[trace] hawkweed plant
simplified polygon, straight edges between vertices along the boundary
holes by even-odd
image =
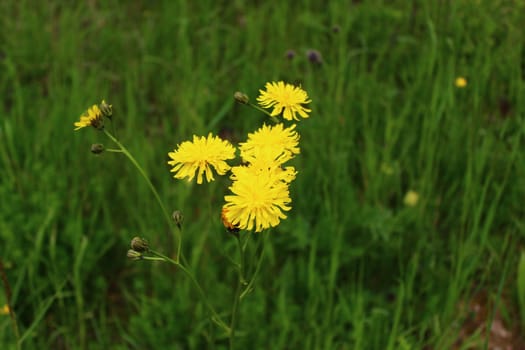
[[[199,185],[214,181],[216,176],[228,176],[231,181],[229,188],[230,193],[224,196],[224,205],[217,209],[225,228],[237,242],[238,258],[230,260],[238,275],[237,283],[228,322],[224,321],[209,301],[204,290],[194,276],[181,250],[183,237],[182,232],[183,214],[177,210],[170,216],[156,189],[140,165],[129,151],[114,134],[107,131],[105,124],[107,120],[112,121],[113,107],[104,101],[87,109],[74,124],[76,130],[90,126],[102,132],[116,145],[116,149],[105,148],[101,143],[92,145],[91,152],[98,154],[105,152],[121,153],[135,166],[154,195],[162,212],[176,239],[176,252],[174,258],[153,249],[145,238],[134,237],[126,256],[132,260],[147,260],[171,263],[181,270],[191,281],[208,309],[211,321],[224,331],[229,340],[230,349],[234,348],[235,334],[240,303],[252,290],[261,267],[264,254],[264,245],[270,228],[278,226],[281,221],[287,218],[286,212],[291,211],[290,184],[297,176],[296,168],[285,164],[300,153],[299,138],[295,123],[287,126],[282,121],[290,122],[308,118],[311,110],[305,106],[312,102],[302,88],[281,81],[267,83],[257,99],[258,105],[252,104],[246,94],[239,92],[234,93],[235,100],[263,112],[270,120],[271,124],[264,123],[259,129],[247,135],[246,141],[235,146],[210,132],[207,136],[193,135],[192,140],[182,142],[172,151],[168,153],[170,170],[175,180],[194,181]],[[247,245],[252,234],[263,234],[258,256],[247,256]],[[248,276],[246,267],[248,258],[253,259],[254,271]],[[237,165],[227,163],[235,160],[237,150],[240,158]]]

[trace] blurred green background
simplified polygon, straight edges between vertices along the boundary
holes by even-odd
[[[525,349],[525,257],[520,260],[525,234],[523,202],[525,198],[524,118],[525,100],[525,2],[508,0],[350,1],[78,1],[1,1],[0,5],[0,255],[17,319],[20,349],[226,349],[229,345],[209,319],[208,313],[187,277],[168,264],[128,261],[125,256],[132,236],[145,236],[157,250],[173,255],[174,241],[149,189],[129,162],[119,154],[105,153],[97,157],[89,152],[92,143],[112,144],[103,134],[91,128],[73,132],[73,124],[84,110],[103,99],[113,104],[116,133],[144,167],[170,210],[180,209],[184,215],[184,252],[213,305],[228,319],[237,274],[227,258],[235,255],[235,241],[223,229],[219,214],[228,185],[228,178],[199,186],[171,178],[166,154],[195,134],[221,133],[237,143],[262,124],[265,115],[233,101],[233,93],[240,89],[254,101],[265,82],[281,80],[302,86],[311,98],[311,117],[298,123],[302,152],[292,163],[300,173],[291,187],[293,211],[268,237],[262,269],[253,292],[240,305],[237,349],[491,349],[506,345]],[[0,314],[0,348],[17,349],[17,341],[9,314]],[[403,198],[411,190],[419,195],[416,205],[406,205]],[[454,85],[457,77],[468,79],[465,88]],[[0,293],[0,307],[7,304],[6,293]]]

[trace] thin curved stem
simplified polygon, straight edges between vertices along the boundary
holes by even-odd
[[[0,258],[0,278],[4,286],[5,295],[6,299],[6,303],[11,321],[13,330],[15,336],[17,349],[21,349],[20,335],[18,326],[15,313],[12,307],[11,294],[11,290],[3,264]]]
[[[143,169],[137,161],[133,156],[122,143],[121,143],[110,133],[107,130],[103,129],[104,133],[119,147],[121,152],[126,156],[137,169],[144,179],[153,193],[162,211],[169,226],[175,234],[177,241],[177,251],[176,258],[177,264],[179,259],[181,251],[182,239],[180,231],[174,230],[174,225],[167,210],[162,201],[156,189],[147,175]]]
[[[239,257],[240,261],[238,265],[238,281],[234,297],[231,316],[230,325],[231,332],[230,333],[229,346],[230,350],[233,350],[234,346],[235,329],[237,320],[238,310],[242,288],[245,283],[245,277],[244,277],[246,265],[245,262],[245,256],[246,248],[249,236],[242,242],[240,236],[237,235],[236,237],[239,253]]]
[[[254,104],[250,102],[248,102],[248,105],[257,110],[265,114],[271,118],[273,122],[278,123],[278,119],[274,116],[272,116],[269,112]]]
[[[256,268],[250,280],[247,284],[245,288],[240,295],[239,298],[242,299],[249,293],[252,289],[261,267],[264,255],[265,244],[266,238],[270,235],[263,232],[262,247],[257,263]]]
[[[196,279],[190,271],[180,262],[170,258],[160,253],[153,250],[148,251],[157,257],[161,258],[165,261],[173,264],[183,271],[190,279],[194,285],[201,297],[204,303],[212,315],[211,319],[215,323],[225,331],[229,337],[233,331],[221,320],[221,318],[210,303],[207,298],[202,288]]]

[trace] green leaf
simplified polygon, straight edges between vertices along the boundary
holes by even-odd
[[[525,252],[521,251],[520,257],[518,265],[517,278],[517,285],[518,299],[521,317],[522,321],[525,321]]]

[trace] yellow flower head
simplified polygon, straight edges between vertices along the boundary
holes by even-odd
[[[92,107],[88,109],[85,113],[80,116],[80,120],[74,123],[75,129],[76,131],[84,127],[92,126],[98,129],[102,129],[103,125],[103,117],[102,113],[97,105],[93,105]]]
[[[299,134],[294,130],[296,126],[295,124],[285,129],[282,124],[277,124],[273,126],[264,125],[254,133],[248,134],[248,139],[245,143],[240,143],[239,147],[241,156],[244,161],[251,163],[262,162],[282,164],[293,157],[295,154],[299,154],[300,150],[298,146],[299,140]]]
[[[404,204],[407,206],[413,207],[417,205],[419,198],[419,194],[416,192],[412,190],[411,190],[407,192],[404,198]]]
[[[240,166],[232,167],[231,172],[232,172],[231,179],[235,181],[239,178],[248,177],[254,177],[264,173],[276,182],[281,181],[288,184],[292,182],[296,178],[297,172],[293,166],[282,167],[280,163],[274,162],[269,163],[264,160],[254,159],[254,162],[249,164],[248,166]]]
[[[455,83],[456,87],[461,88],[463,88],[467,86],[467,82],[466,78],[462,77],[458,77],[457,79],[456,77]]]
[[[201,137],[193,136],[193,142],[186,141],[179,145],[177,149],[168,153],[169,157],[173,160],[168,161],[168,164],[174,167],[170,171],[175,173],[174,178],[181,179],[187,177],[189,182],[197,175],[197,183],[202,185],[203,179],[203,173],[206,177],[206,180],[211,183],[214,179],[211,167],[220,175],[224,175],[231,167],[224,160],[235,158],[235,149],[229,142],[213,136],[210,132],[208,137]]]
[[[103,99],[100,105],[94,105],[81,115],[79,121],[74,123],[75,129],[76,130],[83,128],[83,127],[92,126],[100,130],[104,127],[103,118],[104,116],[110,118],[112,114],[112,105],[107,104]]]
[[[312,111],[302,106],[311,102],[306,92],[299,87],[279,81],[280,82],[269,82],[265,84],[266,91],[260,90],[260,95],[257,100],[262,108],[274,108],[270,115],[276,116],[282,113],[285,120],[290,120],[294,119],[298,120],[297,113],[303,118],[309,118],[308,113]]]
[[[230,189],[233,195],[228,195],[224,197],[226,202],[223,213],[224,217],[233,227],[250,230],[254,229],[259,232],[267,228],[276,226],[287,216],[282,212],[292,209],[288,206],[291,202],[289,195],[288,184],[279,180],[271,170],[254,172],[248,167],[240,166],[232,168],[232,177],[234,180]]]

